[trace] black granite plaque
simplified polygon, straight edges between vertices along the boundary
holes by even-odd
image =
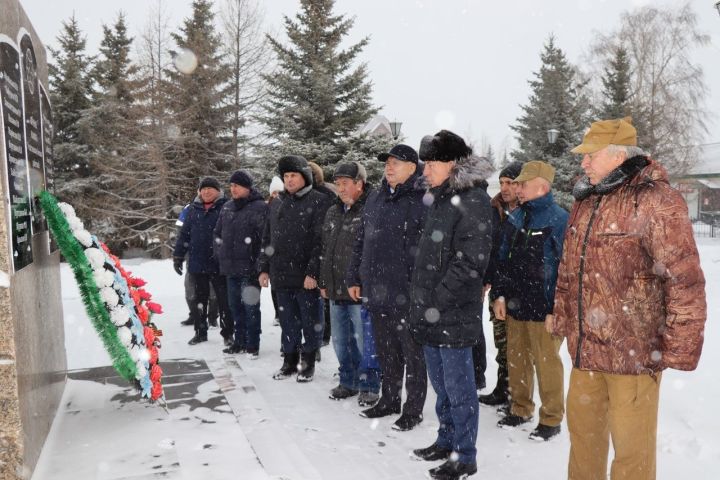
[[[26,156],[29,179],[29,198],[34,199],[45,187],[42,144],[41,94],[37,73],[37,64],[31,38],[26,33],[20,41],[20,50],[21,54],[20,63],[23,89],[24,121],[26,148]],[[31,233],[35,234],[48,229],[38,205],[34,202],[30,202],[31,224]]]
[[[40,84],[41,98],[41,108],[42,126],[43,160],[45,187],[49,192],[54,193],[54,166],[53,147],[54,131],[52,113],[49,97],[44,88]]]
[[[25,144],[21,73],[20,68],[20,54],[14,46],[4,41],[0,41],[0,109],[2,113],[0,117],[4,135],[4,149],[6,164],[10,213],[10,221],[11,251],[13,259],[14,270],[18,271],[32,262],[30,214],[30,208]]]

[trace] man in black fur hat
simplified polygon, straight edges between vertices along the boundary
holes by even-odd
[[[483,282],[492,247],[492,211],[489,197],[485,191],[486,181],[493,169],[489,160],[474,155],[462,138],[445,129],[430,137],[424,137],[419,156],[425,162],[424,175],[430,188],[425,197],[425,203],[430,205],[418,248],[412,279],[410,329],[417,342],[423,345],[428,375],[437,395],[436,411],[440,425],[436,440],[431,446],[413,451],[415,457],[426,461],[446,460],[443,464],[429,470],[430,478],[452,480],[463,478],[476,472],[476,444],[479,416],[473,362],[472,348],[482,335]]]
[[[268,287],[271,280],[277,295],[282,336],[283,366],[272,377],[278,380],[286,378],[296,372],[300,361],[300,367],[296,380],[301,383],[313,380],[316,354],[322,340],[316,333],[322,329],[320,314],[320,295],[317,282],[320,272],[322,229],[325,214],[331,203],[329,198],[313,189],[312,170],[303,156],[291,155],[280,158],[278,165],[278,173],[283,179],[285,190],[279,194],[278,199],[270,204],[270,209],[263,236],[263,250],[259,259],[260,283],[262,287]]]

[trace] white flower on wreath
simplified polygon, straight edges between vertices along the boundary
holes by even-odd
[[[85,250],[85,254],[92,268],[96,270],[103,268],[105,261],[105,254],[100,249],[94,248],[88,248]]]
[[[132,343],[132,334],[129,328],[125,327],[121,327],[117,329],[118,337],[120,341],[125,347],[129,347]]]
[[[140,379],[146,376],[147,374],[148,373],[143,361],[140,360],[136,362],[137,374],[135,378]]]
[[[128,322],[130,317],[129,312],[125,306],[117,306],[111,310],[110,314],[111,320],[115,326],[124,326]]]
[[[93,245],[92,236],[88,231],[83,229],[73,230],[73,234],[77,241],[82,244],[85,248],[89,248]]]
[[[67,203],[61,202],[62,203],[58,203],[58,206],[63,213],[68,219],[73,217],[77,217],[73,207]]]
[[[100,288],[113,286],[115,279],[114,274],[107,270],[103,269],[101,270],[97,270],[93,272],[93,276],[98,287]]]
[[[119,301],[119,297],[113,288],[109,287],[103,287],[100,291],[100,297],[108,306],[111,309],[117,305]]]
[[[72,231],[80,230],[84,230],[84,225],[82,221],[77,217],[67,217],[67,220],[70,227]]]
[[[144,350],[140,345],[134,344],[128,349],[129,351],[130,357],[131,357],[133,361],[137,363],[138,361],[141,357],[142,350]]]

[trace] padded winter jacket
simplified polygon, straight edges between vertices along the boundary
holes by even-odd
[[[353,257],[348,272],[348,286],[362,286],[362,294],[367,300],[367,307],[371,310],[410,310],[410,294],[409,289],[419,238],[422,232],[427,207],[422,203],[425,191],[423,178],[417,170],[405,183],[398,185],[394,192],[390,191],[389,186],[384,178],[379,189],[375,190],[368,196],[363,214],[363,222],[359,229],[353,249]]]
[[[412,308],[410,318],[410,330],[417,343],[436,347],[463,348],[477,344],[482,331],[483,279],[491,255],[493,215],[490,199],[482,185],[484,180],[492,171],[492,165],[485,159],[474,155],[457,161],[449,179],[439,186],[429,190],[425,201],[430,204],[420,240],[412,278]]]
[[[215,255],[218,260],[221,275],[234,277],[249,277],[256,282],[259,274],[257,263],[261,248],[262,236],[268,208],[261,194],[253,188],[247,198],[234,199],[225,203],[214,231],[215,239],[214,245]]]
[[[218,262],[214,256],[213,245],[213,233],[219,217],[220,211],[227,199],[220,196],[207,211],[199,197],[188,208],[186,217],[178,235],[173,255],[177,258],[184,258],[186,254],[189,254],[187,272],[192,273],[218,274],[219,270]]]
[[[319,280],[322,233],[322,226],[327,209],[331,202],[329,197],[316,191],[312,187],[308,186],[291,195],[286,192],[281,192],[276,200],[271,203],[263,235],[263,248],[258,263],[260,272],[269,273],[273,289],[303,289],[306,276]]]
[[[547,314],[552,314],[558,267],[562,252],[562,243],[569,213],[555,203],[551,191],[542,197],[526,202],[512,212],[503,226],[498,258],[498,266],[494,279],[491,298],[504,297],[508,314],[516,320],[544,321]]]
[[[320,288],[327,289],[328,298],[337,301],[352,301],[348,292],[347,275],[348,267],[352,258],[352,253],[355,240],[362,221],[362,216],[365,203],[371,190],[369,186],[365,184],[365,188],[358,200],[346,211],[343,202],[339,199],[328,209],[323,226],[323,250],[320,280]]]
[[[583,179],[574,190],[575,200],[566,234],[556,293],[554,333],[567,337],[570,355],[576,368],[616,374],[639,374],[656,372],[665,368],[692,370],[697,367],[703,343],[703,330],[706,317],[705,282],[685,202],[680,194],[669,185],[666,171],[655,162],[635,156],[593,188]],[[609,178],[621,179],[613,184]]]

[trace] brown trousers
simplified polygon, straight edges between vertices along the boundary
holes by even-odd
[[[569,480],[606,480],[609,444],[611,437],[615,454],[611,468],[611,480],[654,480],[656,476],[656,453],[657,419],[661,372],[654,378],[648,375],[620,375],[581,370],[572,368],[567,403],[567,420],[571,444],[568,472]]]
[[[512,401],[511,414],[527,417],[532,416],[536,407],[533,398],[535,373],[537,374],[539,393],[542,404],[540,408],[540,423],[549,426],[556,426],[561,424],[564,414],[564,382],[563,365],[559,354],[562,338],[553,336],[546,331],[543,322],[527,321],[518,321],[507,315],[507,356],[509,376],[509,388]]]

